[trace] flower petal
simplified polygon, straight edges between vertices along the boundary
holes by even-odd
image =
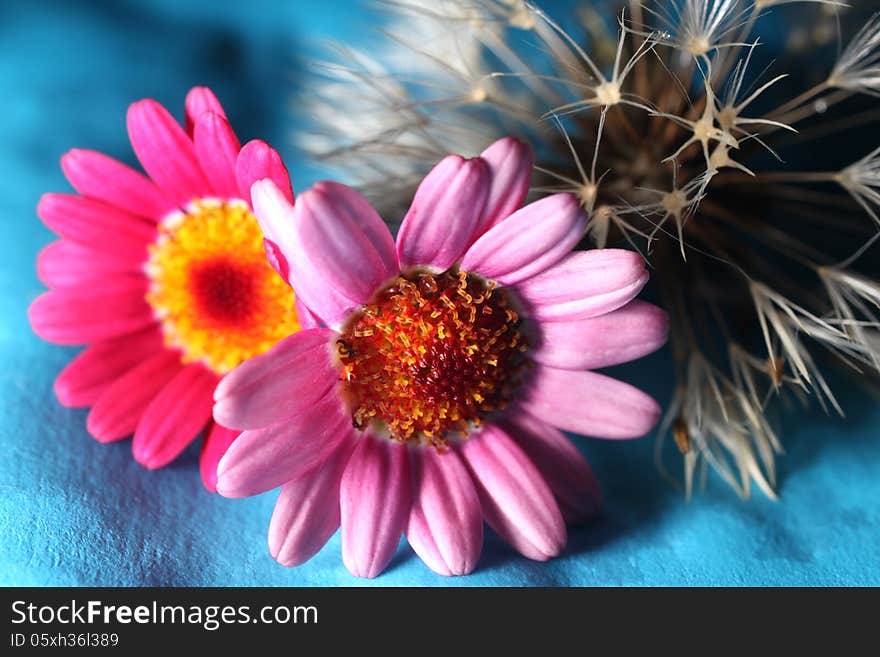
[[[200,454],[199,465],[200,473],[203,484],[208,491],[212,493],[216,492],[217,476],[217,468],[219,462],[234,441],[240,435],[239,431],[226,428],[214,422],[203,442]]]
[[[50,230],[66,238],[91,249],[109,253],[133,262],[144,263],[147,258],[147,244],[155,240],[157,232],[154,224],[103,202],[75,195],[49,193],[42,196],[37,208],[38,215]]]
[[[319,551],[340,526],[340,481],[355,444],[352,436],[328,456],[327,461],[304,476],[283,486],[270,521],[268,542],[271,555],[283,566],[297,566],[307,561]]]
[[[88,344],[120,336],[146,328],[155,323],[152,311],[144,298],[147,291],[147,282],[143,277],[125,276],[114,276],[102,282],[73,287],[56,288],[37,297],[28,309],[28,313],[32,328],[39,337],[52,343],[67,345]]]
[[[342,555],[345,566],[354,576],[372,578],[382,572],[394,556],[409,515],[411,496],[410,473],[406,446],[365,434],[359,441],[342,477],[340,502],[342,531]]]
[[[528,193],[532,174],[533,160],[531,148],[520,140],[510,137],[506,137],[496,141],[480,154],[481,159],[488,164],[491,177],[490,192],[480,222],[472,237],[473,242],[487,230],[512,214],[521,207]]]
[[[201,167],[216,195],[225,199],[243,198],[249,202],[249,192],[245,196],[240,193],[235,174],[236,163],[241,147],[239,140],[228,122],[224,117],[209,111],[201,114],[194,125],[194,147]]]
[[[430,568],[441,575],[464,575],[473,571],[479,558],[483,540],[483,522],[480,501],[469,474],[454,449],[439,453],[431,448],[410,449],[410,459],[413,490],[413,501],[406,529],[406,537],[413,549]]]
[[[660,348],[666,341],[668,333],[668,318],[663,310],[651,304],[634,299],[625,306],[604,315],[580,320],[540,323],[540,344],[528,354],[537,362],[556,368],[578,370],[603,368],[635,360]]]
[[[518,285],[516,289],[519,297],[526,305],[525,315],[537,320],[560,321],[570,321],[599,316],[624,306],[638,294],[647,282],[648,276],[643,260],[639,254],[621,249],[604,249],[573,253],[552,268]]]
[[[164,196],[157,186],[141,173],[108,156],[96,151],[84,149],[72,149],[61,158],[61,167],[68,180],[77,192],[86,197],[105,202],[131,214],[157,221],[177,208],[173,202]]]
[[[330,393],[297,415],[262,429],[244,431],[231,446],[218,465],[217,492],[226,497],[247,497],[265,492],[289,481],[295,480],[322,464],[327,457],[352,431],[350,415],[344,412],[340,401],[334,393]]]
[[[317,317],[305,304],[299,297],[295,297],[295,305],[298,321],[302,330],[306,330],[314,328],[321,328],[320,320]]]
[[[279,153],[265,142],[260,140],[252,140],[243,147],[238,155],[235,170],[236,179],[241,197],[247,200],[251,199],[251,189],[254,183],[260,180],[271,179],[281,191],[288,202],[293,203],[294,198],[289,173]]]
[[[562,430],[599,438],[619,439],[640,437],[648,433],[654,426],[659,418],[660,408],[654,399],[631,385],[598,373],[574,371],[538,366],[521,403],[526,411]]]
[[[115,381],[101,394],[87,417],[87,430],[98,441],[104,443],[122,439],[134,432],[143,413],[162,388],[182,369],[180,354],[169,350],[165,350],[141,362]]]
[[[411,205],[401,225],[397,240],[397,249],[401,270],[416,266],[431,266],[441,270],[446,270],[460,259],[479,223],[489,194],[491,180],[489,166],[480,158],[467,160],[457,155],[452,155],[445,158],[430,171],[418,187]]]
[[[225,119],[226,115],[219,101],[209,87],[200,86],[194,87],[187,93],[185,100],[185,130],[191,137],[194,133],[195,127],[203,113],[210,112]]]
[[[462,443],[461,452],[471,474],[481,502],[483,514],[488,524],[505,540],[527,558],[544,561],[559,554],[565,545],[567,536],[562,515],[550,489],[534,465],[502,428],[486,424],[480,432]]]
[[[461,268],[466,271],[477,273],[506,285],[518,283],[544,271],[558,262],[580,241],[586,229],[588,218],[572,194],[553,194],[522,208],[484,233],[467,251],[462,259]]]
[[[135,430],[132,448],[135,459],[149,469],[161,468],[178,456],[199,434],[210,420],[212,395],[217,382],[217,375],[200,363],[192,363],[184,367],[156,396],[146,408]]]
[[[62,239],[51,243],[42,249],[37,256],[37,273],[39,280],[49,287],[67,287],[79,285],[87,281],[99,280],[122,273],[136,274],[141,270],[143,263],[142,259],[125,258],[114,252],[98,251],[69,240]]]
[[[102,394],[107,389],[120,377],[139,363],[164,349],[161,334],[154,326],[140,332],[97,343],[89,347],[76,356],[64,369],[55,380],[54,390],[61,404],[70,407],[85,407],[94,404]]]
[[[240,430],[262,428],[304,411],[326,395],[339,379],[338,371],[331,358],[331,344],[336,334],[328,329],[313,329],[299,332],[282,340],[265,353],[241,364],[222,379],[215,392],[214,418],[222,425]]]
[[[154,100],[146,99],[130,105],[127,116],[127,123],[130,140],[141,165],[166,196],[181,207],[188,205],[194,198],[210,196],[210,185],[201,170],[192,140],[164,107]]]
[[[500,424],[523,450],[529,459],[539,470],[553,493],[565,521],[573,524],[581,522],[593,516],[601,507],[601,493],[598,481],[589,465],[575,445],[559,430],[521,410],[517,409],[506,412]]]
[[[297,280],[294,286],[297,299],[306,304],[321,321],[330,326],[339,324],[352,306],[357,304],[326,285],[310,271],[306,257],[295,230],[296,220],[294,208],[272,180],[261,180],[253,185],[251,192],[254,211],[263,232],[270,254],[269,261],[292,286],[295,275]],[[321,245],[308,245],[312,249],[320,249]],[[301,204],[301,197],[296,206]]]

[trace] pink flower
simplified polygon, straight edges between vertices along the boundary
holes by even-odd
[[[570,252],[585,233],[587,218],[572,195],[556,194],[521,208],[529,183],[532,156],[524,144],[509,138],[498,141],[474,160],[449,155],[422,181],[395,241],[370,204],[349,187],[325,181],[299,196],[294,206],[272,181],[258,181],[252,188],[254,207],[273,258],[310,312],[302,314],[304,330],[230,372],[216,388],[214,418],[243,432],[219,463],[217,492],[228,497],[251,496],[283,485],[269,528],[270,554],[285,566],[303,563],[318,551],[341,524],[343,561],[354,576],[375,577],[388,565],[402,533],[429,568],[446,576],[473,571],[481,552],[484,520],[521,554],[542,561],[559,554],[566,541],[565,523],[588,518],[599,506],[599,487],[586,461],[560,430],[607,438],[633,438],[649,432],[659,416],[658,404],[634,387],[589,370],[639,358],[663,345],[668,327],[662,310],[634,299],[648,279],[641,257],[624,250]]]
[[[241,147],[216,97],[206,88],[193,88],[186,97],[186,130],[158,102],[145,99],[130,106],[127,119],[131,145],[150,178],[105,155],[91,150],[72,150],[60,159],[65,175],[79,194],[45,194],[38,205],[39,217],[62,238],[46,247],[37,258],[38,277],[51,289],[36,299],[28,310],[33,330],[44,339],[60,345],[90,345],[63,370],[54,384],[57,397],[65,406],[90,407],[87,429],[99,442],[117,441],[133,433],[134,458],[150,469],[165,466],[207,427],[199,466],[206,488],[214,491],[217,461],[238,433],[211,421],[213,391],[222,375],[247,358],[261,353],[299,328],[291,289],[267,264],[260,229],[250,207],[250,187],[255,180],[271,179],[285,200],[293,200],[288,174],[277,152],[256,139]]]

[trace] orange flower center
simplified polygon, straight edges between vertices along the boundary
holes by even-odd
[[[170,216],[161,223],[158,240],[150,246],[146,270],[151,282],[147,298],[161,323],[166,345],[182,351],[184,363],[200,361],[221,375],[248,359],[263,353],[281,339],[299,330],[293,291],[267,263],[259,225],[246,204],[236,201],[201,200],[194,203],[189,212]]]
[[[342,391],[351,408],[354,426],[362,429],[372,423],[396,440],[430,444],[440,450],[447,445],[450,432],[466,437],[469,427],[478,426],[488,414],[505,407],[521,381],[526,361],[523,354],[529,346],[521,330],[521,320],[513,308],[507,292],[472,274],[452,270],[439,274],[416,271],[400,277],[374,295],[373,300],[351,318],[337,342],[337,353],[343,369]]]

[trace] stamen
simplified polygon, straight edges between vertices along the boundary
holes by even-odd
[[[403,275],[378,292],[370,302],[350,320],[337,343],[337,354],[343,368],[342,391],[351,409],[354,427],[363,428],[372,424],[400,442],[414,441],[443,449],[452,433],[466,437],[470,427],[478,426],[489,414],[507,406],[521,381],[526,363],[523,354],[529,346],[521,330],[522,322],[507,292],[476,276],[463,271],[450,270],[439,274],[418,271]]]
[[[261,231],[255,218],[244,203],[200,200],[194,203],[187,213],[174,214],[161,223],[159,239],[149,248],[150,257],[145,269],[152,282],[147,299],[161,323],[166,345],[181,350],[183,362],[202,362],[219,374],[227,372],[245,360],[265,352],[278,341],[299,329],[292,290],[266,262]]]

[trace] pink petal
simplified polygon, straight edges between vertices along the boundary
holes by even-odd
[[[217,468],[219,462],[235,439],[240,435],[239,431],[226,428],[214,422],[202,445],[199,462],[200,473],[203,484],[208,491],[212,493],[216,492],[217,476]]]
[[[75,287],[56,288],[37,297],[28,309],[28,313],[32,328],[38,336],[50,342],[66,345],[89,344],[131,333],[148,327],[155,323],[151,308],[144,299],[147,289],[147,282],[143,277],[125,276],[115,276],[99,283],[87,284]]]
[[[238,139],[227,120],[214,112],[203,112],[195,123],[194,134],[194,147],[201,167],[216,195],[225,199],[241,198],[249,200],[249,195],[242,195],[239,190],[235,174],[235,166],[241,147]]]
[[[634,298],[645,285],[649,277],[642,258],[637,253],[619,249],[605,249],[573,253],[552,268],[516,286],[516,292],[527,307],[524,314],[534,319],[553,321],[570,321],[599,316],[622,307]]]
[[[507,434],[497,426],[487,424],[480,432],[462,443],[461,454],[472,475],[486,521],[500,536],[526,557],[541,561],[557,556],[566,544],[566,532],[562,515],[550,489],[535,466]]]
[[[94,404],[99,398],[117,379],[135,366],[149,357],[164,350],[161,334],[154,326],[140,332],[97,343],[89,347],[76,356],[64,369],[55,380],[54,390],[61,404],[70,407],[85,407]]]
[[[58,240],[44,247],[37,256],[37,273],[39,280],[49,287],[66,287],[75,286],[91,280],[101,280],[122,273],[137,274],[143,265],[142,259],[127,259],[114,252],[98,251],[68,240]]]
[[[483,522],[480,501],[469,474],[454,449],[439,454],[432,448],[410,449],[411,474],[413,487],[413,501],[405,534],[412,548],[430,568],[441,575],[463,575],[472,572],[480,556],[483,538]]]
[[[167,197],[183,208],[194,199],[210,195],[211,190],[208,182],[200,168],[193,144],[189,137],[167,110],[154,100],[147,99],[132,104],[128,109],[127,124],[131,143],[142,166]]]
[[[601,506],[601,493],[598,482],[591,468],[580,452],[564,434],[557,429],[517,408],[507,412],[500,424],[523,450],[529,459],[538,469],[553,493],[565,521],[572,524],[582,522],[595,514]]]
[[[112,383],[100,396],[87,417],[87,430],[97,440],[103,443],[119,440],[133,433],[144,411],[159,392],[182,369],[180,354],[172,351],[165,350],[145,360]]]
[[[212,395],[218,379],[217,375],[200,363],[191,363],[183,368],[156,396],[146,408],[135,430],[132,448],[135,460],[150,469],[162,468],[178,456],[198,435],[210,420]]]
[[[210,112],[225,119],[226,115],[219,101],[211,90],[207,87],[193,87],[187,94],[185,101],[185,125],[186,131],[191,137],[194,133],[194,129],[200,117],[206,112]]]
[[[295,306],[299,323],[301,330],[306,330],[321,327],[320,321],[316,315],[305,305],[299,297],[295,297]]]
[[[327,394],[339,379],[338,369],[331,359],[331,345],[337,334],[327,329],[312,329],[299,332],[282,340],[265,353],[241,364],[222,379],[215,392],[214,418],[222,425],[238,429],[258,429],[280,421],[305,410]]]
[[[73,149],[61,158],[61,166],[65,175],[75,190],[84,196],[107,203],[129,213],[156,221],[177,208],[147,177],[116,160],[97,151],[82,149]]]
[[[252,198],[255,215],[259,221],[269,253],[269,261],[290,284],[296,275],[295,291],[298,301],[306,303],[313,313],[324,323],[331,326],[340,324],[355,302],[341,295],[318,280],[312,280],[310,270],[295,230],[294,208],[274,182],[270,180],[261,180],[252,186]],[[320,247],[309,246],[315,250]],[[309,294],[314,298],[306,299]],[[311,289],[309,285],[314,286],[316,290]]]
[[[557,263],[579,242],[586,229],[588,218],[572,194],[553,194],[522,208],[484,233],[468,250],[462,259],[461,268],[466,271],[477,273],[506,285],[511,285],[527,279],[540,273]]]
[[[594,437],[611,439],[634,438],[645,435],[655,426],[660,414],[660,407],[651,397],[631,385],[598,373],[567,370],[538,366],[521,403],[524,409],[533,415],[563,430]]]
[[[540,323],[539,345],[529,353],[530,357],[542,364],[562,369],[583,370],[612,366],[640,358],[660,348],[666,341],[668,333],[668,318],[663,310],[649,303],[633,300],[625,306],[604,315],[580,320]]]
[[[132,262],[143,263],[147,257],[147,244],[155,240],[157,232],[154,224],[103,202],[75,195],[49,193],[42,196],[37,208],[38,215],[50,230],[83,246],[96,250],[109,253]]]
[[[244,431],[231,446],[220,462],[218,468],[217,492],[226,497],[247,497],[256,495],[303,476],[316,467],[320,467],[334,449],[352,432],[351,416],[343,410],[341,402],[334,393],[330,393],[297,415],[262,429]]]
[[[353,439],[349,439],[332,452],[320,468],[316,468],[306,475],[283,486],[271,518],[268,541],[271,555],[283,566],[297,566],[307,561],[319,551],[340,526],[340,482],[355,443]]]
[[[288,202],[293,203],[294,197],[288,171],[277,151],[263,141],[257,140],[251,140],[241,150],[237,158],[235,173],[240,196],[248,201],[251,197],[251,188],[255,182],[266,179],[271,179],[281,191]]]
[[[397,250],[401,269],[419,266],[431,266],[443,271],[447,269],[460,259],[479,223],[489,194],[491,181],[489,167],[481,158],[467,160],[457,155],[450,155],[437,164],[427,175],[418,187],[411,205],[401,225],[397,240]]]
[[[394,556],[410,510],[411,495],[410,472],[406,446],[366,434],[360,440],[343,474],[340,499],[342,534],[342,555],[345,566],[354,576],[372,578],[382,572]]]
[[[509,136],[496,141],[480,154],[481,159],[488,164],[491,176],[491,184],[488,198],[479,224],[471,240],[476,240],[487,230],[513,213],[521,207],[527,195],[531,180],[533,161],[531,147],[519,140]]]

